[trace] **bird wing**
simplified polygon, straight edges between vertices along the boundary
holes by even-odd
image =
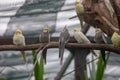
[[[41,42],[41,33],[39,36],[39,42]]]
[[[94,39],[96,43],[105,43],[106,39],[105,41],[105,36],[103,32],[98,32],[97,34],[96,32]]]
[[[80,31],[79,34],[81,38],[83,41],[83,43],[91,43],[87,37]]]
[[[103,32],[102,34],[102,38],[105,44],[106,43],[107,43],[106,37],[107,38],[104,34]]]
[[[61,65],[62,63],[63,57],[65,45],[65,32],[61,32],[60,34],[59,41],[59,57],[61,61]]]
[[[14,35],[13,39],[13,43],[16,45],[25,45],[25,39],[23,35]]]
[[[25,43],[25,37],[22,35],[21,34],[22,44],[23,46],[27,45]]]
[[[68,31],[69,30],[65,31],[64,35],[65,45],[67,43],[70,37],[70,35]]]
[[[119,41],[119,48],[120,46],[120,35],[118,35]]]
[[[50,42],[50,38],[51,36],[52,35],[48,34],[49,35],[49,39],[48,42]]]
[[[117,34],[114,33],[111,38],[113,44],[117,46],[120,46],[120,36],[116,33]]]

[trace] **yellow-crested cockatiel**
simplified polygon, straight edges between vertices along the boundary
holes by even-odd
[[[17,29],[14,34],[13,39],[13,44],[14,44],[18,46],[25,46],[25,39],[24,35],[23,35],[21,30],[19,29]],[[27,62],[26,55],[24,51],[21,51],[22,56],[26,64],[27,64]]]
[[[83,16],[84,12],[84,8],[82,4],[83,3],[79,3],[81,2],[77,0],[75,2],[75,9],[78,17],[80,21],[81,27],[83,27],[84,15]]]

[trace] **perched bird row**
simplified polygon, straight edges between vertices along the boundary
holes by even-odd
[[[69,32],[66,26],[65,26],[61,32],[60,34],[59,41],[59,57],[62,65],[64,51],[65,45],[68,43],[70,36]],[[74,28],[73,31],[73,35],[77,42],[81,44],[91,44],[91,43],[87,37],[77,28]],[[21,30],[19,29],[17,29],[14,34],[13,39],[13,43],[18,46],[25,46],[25,39],[24,35],[23,35]],[[109,44],[107,40],[107,36],[106,38],[105,36],[101,29],[100,28],[96,28],[96,34],[94,39],[96,43],[101,44]],[[43,29],[39,37],[39,42],[42,43],[49,43],[50,41],[50,39],[49,28],[47,24]],[[120,47],[120,35],[116,32],[114,32],[111,38],[113,45]],[[22,56],[26,64],[27,64],[27,61],[26,56],[24,51],[21,51]],[[47,49],[46,49],[41,53],[43,53],[43,57],[46,64],[46,59]],[[102,57],[105,64],[105,50],[101,50]],[[97,56],[95,52],[92,50],[90,51],[96,56]]]

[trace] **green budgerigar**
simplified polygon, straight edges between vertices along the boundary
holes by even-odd
[[[114,32],[111,38],[113,45],[120,47],[120,35],[116,32]]]
[[[13,39],[13,44],[17,45],[18,46],[25,46],[25,39],[24,35],[23,35],[21,30],[19,29],[17,29],[14,34]],[[24,51],[21,51],[22,56],[25,62],[26,64],[27,62],[26,56]]]
[[[83,3],[81,3],[77,0],[76,0],[75,5],[75,9],[78,17],[80,21],[81,27],[83,27],[84,15],[83,16],[84,12],[84,8],[82,4]]]
[[[87,37],[77,28],[74,28],[73,33],[74,37],[78,43],[83,44],[90,44],[91,43]],[[92,50],[90,51],[94,54],[93,55],[97,57],[96,53]]]

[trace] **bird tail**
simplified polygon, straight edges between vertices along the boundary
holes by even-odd
[[[90,50],[94,56],[98,57],[96,53],[92,50]]]
[[[27,60],[26,56],[25,51],[20,51],[23,58],[25,62],[25,65],[27,69],[28,72],[29,70],[29,66],[28,68]]]
[[[21,54],[26,64],[27,64],[27,61],[25,51],[21,51]]]
[[[63,45],[59,47],[59,53],[60,61],[61,63],[59,64],[62,64],[64,52],[65,44],[63,44]]]
[[[46,59],[47,53],[47,49],[44,49],[43,52],[42,52],[45,64],[46,64]]]
[[[83,16],[82,16],[79,18],[80,22],[81,28],[83,28]]]
[[[105,50],[100,50],[101,55],[105,65],[106,63],[106,58],[105,60],[106,55],[105,54]]]

